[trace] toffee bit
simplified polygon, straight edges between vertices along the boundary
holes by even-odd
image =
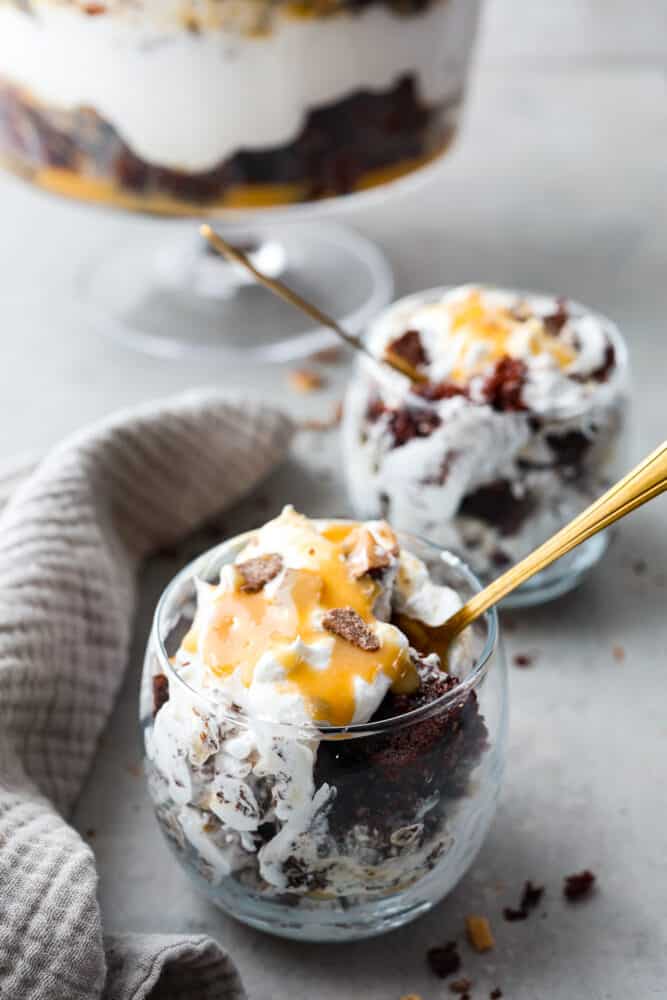
[[[468,938],[473,948],[480,953],[493,949],[495,945],[495,941],[493,937],[488,919],[482,916],[470,915],[466,919],[466,929]]]
[[[281,572],[283,565],[282,557],[278,554],[267,554],[252,558],[242,563],[235,565],[243,580],[241,590],[247,593],[257,593]]]
[[[159,711],[169,699],[169,682],[167,676],[161,672],[152,676],[153,712],[153,717],[155,717]]]
[[[325,386],[325,378],[314,369],[303,369],[296,369],[290,372],[288,377],[290,386],[294,391],[304,394],[320,390]]]
[[[623,662],[625,659],[625,650],[623,646],[618,644],[613,646],[612,652],[614,659],[618,662]]]
[[[581,872],[565,877],[563,892],[566,899],[571,902],[578,902],[591,896],[596,881],[596,877],[590,870],[586,869]]]
[[[465,977],[449,982],[449,991],[454,994],[464,995],[468,994],[472,986],[472,981]]]
[[[365,651],[374,652],[380,649],[381,643],[373,631],[351,607],[334,608],[327,612],[322,620],[323,627],[328,631],[342,638]]]
[[[456,941],[451,941],[442,946],[432,948],[428,950],[427,955],[428,964],[435,975],[443,979],[459,971],[461,964],[461,958],[459,954]]]

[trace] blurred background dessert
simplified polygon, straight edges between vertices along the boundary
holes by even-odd
[[[388,349],[409,361],[426,380],[416,386],[387,368],[362,359],[346,399],[344,435],[348,489],[354,508],[362,516],[387,516],[400,527],[433,538],[464,555],[482,576],[491,577],[516,562],[566,523],[604,489],[617,466],[626,399],[626,351],[619,333],[610,321],[577,304],[557,298],[474,286],[418,293],[394,304],[373,324],[367,339],[371,352],[380,360]],[[591,557],[600,553],[600,539],[592,539]]]
[[[56,193],[152,211],[187,213],[205,208],[245,208],[308,201],[353,192],[390,181],[425,164],[447,148],[456,130],[480,0],[166,0],[87,0],[6,0],[0,3],[0,148],[6,165]]]

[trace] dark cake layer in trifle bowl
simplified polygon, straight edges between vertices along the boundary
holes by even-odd
[[[146,659],[140,706],[149,786],[161,830],[196,886],[224,910],[241,921],[280,936],[319,941],[345,941],[372,936],[402,925],[427,911],[454,887],[474,859],[490,826],[503,773],[507,722],[506,670],[493,611],[469,629],[448,653],[429,647],[429,628],[480,588],[473,574],[455,556],[409,535],[386,535],[382,522],[307,522],[325,534],[325,545],[349,530],[371,539],[369,565],[358,567],[359,545],[334,556],[350,571],[353,584],[373,594],[374,614],[357,616],[350,606],[312,615],[315,632],[301,631],[288,656],[260,654],[250,674],[244,664],[242,686],[226,672],[222,690],[210,677],[210,663],[229,663],[229,648],[213,656],[205,631],[216,616],[202,595],[203,580],[213,584],[212,595],[234,591],[230,575],[254,563],[249,602],[250,616],[263,630],[257,602],[266,594],[281,606],[285,578],[298,607],[304,583],[289,545],[277,555],[276,534],[262,534],[281,518],[260,530],[259,558],[246,559],[253,534],[230,540],[185,569],[166,590],[159,605]],[[408,671],[390,683],[365,667],[396,641]],[[284,683],[284,673],[276,674],[276,657],[289,665],[287,678],[302,677],[297,661],[315,663],[307,680]],[[298,718],[303,692],[309,692],[313,720],[288,723],[286,717]],[[361,671],[354,681],[354,708],[345,697],[350,671]],[[409,640],[400,627],[407,614],[413,622]],[[224,606],[225,620],[246,618]],[[333,591],[324,574],[323,602]],[[325,665],[320,655],[335,646]]]
[[[169,5],[160,0],[106,0],[98,4],[71,0],[0,0],[0,159],[12,170],[53,192],[131,209],[170,214],[198,214],[204,209],[243,210],[307,202],[363,191],[413,172],[447,151],[457,129],[480,0],[217,0]]]
[[[343,433],[348,492],[359,517],[387,517],[396,526],[428,537],[458,553],[485,582],[494,578],[554,534],[609,486],[625,463],[625,420],[628,398],[627,351],[621,334],[611,320],[573,301],[553,296],[469,284],[458,288],[434,288],[395,302],[371,325],[367,340],[372,357],[360,359],[346,399]],[[574,587],[605,552],[609,535],[596,536],[520,588],[505,604],[516,607],[548,600]],[[377,361],[395,354],[414,366],[423,380],[416,384]]]

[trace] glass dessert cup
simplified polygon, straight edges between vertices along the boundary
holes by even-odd
[[[363,198],[441,158],[458,129],[480,0],[215,0],[171,5],[157,0],[86,2],[82,0],[0,0],[0,161],[14,173],[55,194],[135,212],[221,221],[229,238],[255,248],[261,264],[357,332],[392,297],[391,273],[381,252],[353,232],[303,220],[342,198]],[[283,360],[330,345],[331,335],[303,324],[232,266],[210,255],[191,226],[172,222],[172,228],[147,224],[138,236],[107,248],[82,271],[77,292],[101,328],[143,350],[164,355],[249,352],[261,359]]]
[[[160,827],[177,858],[199,890],[236,919],[279,936],[318,941],[344,941],[373,936],[404,924],[433,908],[459,881],[479,851],[493,816],[503,774],[507,729],[507,673],[494,610],[470,630],[471,655],[454,686],[439,698],[399,717],[376,719],[361,725],[316,728],[277,724],[248,717],[189,688],[169,661],[193,619],[195,600],[194,576],[212,581],[243,549],[251,533],[219,545],[183,570],[166,589],[157,609],[146,656],[140,702],[140,717],[145,745],[148,784]],[[182,698],[195,714],[202,742],[212,723],[225,736],[221,746],[258,729],[284,763],[314,750],[315,803],[325,784],[337,790],[326,809],[315,810],[309,830],[292,844],[283,862],[288,884],[280,889],[264,880],[258,871],[257,848],[264,838],[276,837],[275,821],[259,826],[254,836],[241,837],[197,804],[197,793],[213,763],[204,760],[200,775],[190,788],[165,766],[157,745],[154,717],[168,691],[170,697]],[[435,581],[455,588],[463,600],[479,589],[478,581],[459,559],[421,539],[398,534],[400,544],[426,563]],[[255,795],[269,797],[278,775],[266,774],[263,794],[256,786]],[[176,759],[186,750],[176,745]]]
[[[348,491],[354,512],[361,518],[386,517],[399,528],[427,536],[463,557],[486,583],[533,550],[587,506],[620,475],[626,463],[626,420],[629,385],[627,350],[621,334],[612,321],[573,301],[563,303],[573,321],[593,318],[610,344],[610,364],[600,377],[600,390],[575,406],[558,399],[552,409],[538,413],[525,406],[519,412],[497,413],[494,402],[484,406],[478,399],[478,414],[488,413],[488,428],[479,421],[457,424],[446,406],[452,398],[428,398],[371,357],[360,356],[346,396],[342,433]],[[611,534],[605,532],[594,537],[529,581],[503,602],[505,608],[529,606],[560,596],[576,586],[605,553]],[[415,307],[434,303],[457,290],[442,286],[403,298],[384,311],[366,333],[369,343],[395,316],[408,317]],[[472,485],[455,481],[457,460],[475,446],[475,438],[487,445],[467,474]],[[527,300],[562,301],[532,293],[511,292]],[[516,428],[524,423],[527,427],[520,449],[515,446]],[[387,428],[378,430],[378,418],[387,419]]]

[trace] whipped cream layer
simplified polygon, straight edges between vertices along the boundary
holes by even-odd
[[[428,381],[414,393],[407,378],[390,369],[367,365],[349,389],[343,431],[349,492],[359,517],[386,513],[398,527],[426,535],[462,554],[480,574],[488,574],[526,554],[578,512],[601,489],[619,434],[625,395],[623,343],[614,327],[605,318],[553,297],[475,286],[412,295],[386,310],[369,331],[368,344],[378,359],[393,351],[401,352]],[[506,510],[515,503],[516,518]]]
[[[172,663],[184,684],[170,682],[169,699],[157,712],[153,729],[147,732],[147,756],[158,768],[153,790],[155,801],[175,804],[177,835],[203,858],[209,878],[216,882],[255,859],[264,882],[281,890],[287,886],[286,864],[296,856],[307,867],[316,863],[318,843],[327,837],[326,811],[337,791],[326,782],[317,787],[314,775],[321,725],[367,722],[374,716],[388,692],[412,691],[420,682],[415,667],[418,657],[404,633],[389,621],[398,613],[432,626],[442,623],[462,605],[457,592],[433,582],[423,562],[399,547],[395,534],[384,521],[363,523],[312,521],[289,508],[256,532],[234,563],[223,567],[218,584],[198,581],[196,616]],[[453,650],[450,665],[460,670],[471,653],[463,640]],[[350,879],[351,858],[339,859],[340,877]],[[274,823],[276,835],[260,840],[258,830]],[[430,670],[439,670],[440,662],[434,653],[424,660]],[[335,862],[327,861],[330,878]]]
[[[221,2],[209,27],[191,31],[184,24],[182,3],[110,4],[105,12],[92,17],[74,5],[45,0],[31,0],[29,9],[8,0],[0,0],[0,75],[49,107],[65,110],[91,108],[112,125],[134,153],[148,163],[195,173],[211,169],[241,150],[260,150],[286,144],[297,135],[308,112],[362,89],[383,91],[409,72],[417,77],[421,99],[428,105],[455,100],[463,85],[479,7],[479,0],[434,0],[420,13],[399,17],[381,3],[354,13],[344,10],[331,17],[297,17],[281,4],[272,11],[267,32],[246,33],[243,10],[254,3]]]

